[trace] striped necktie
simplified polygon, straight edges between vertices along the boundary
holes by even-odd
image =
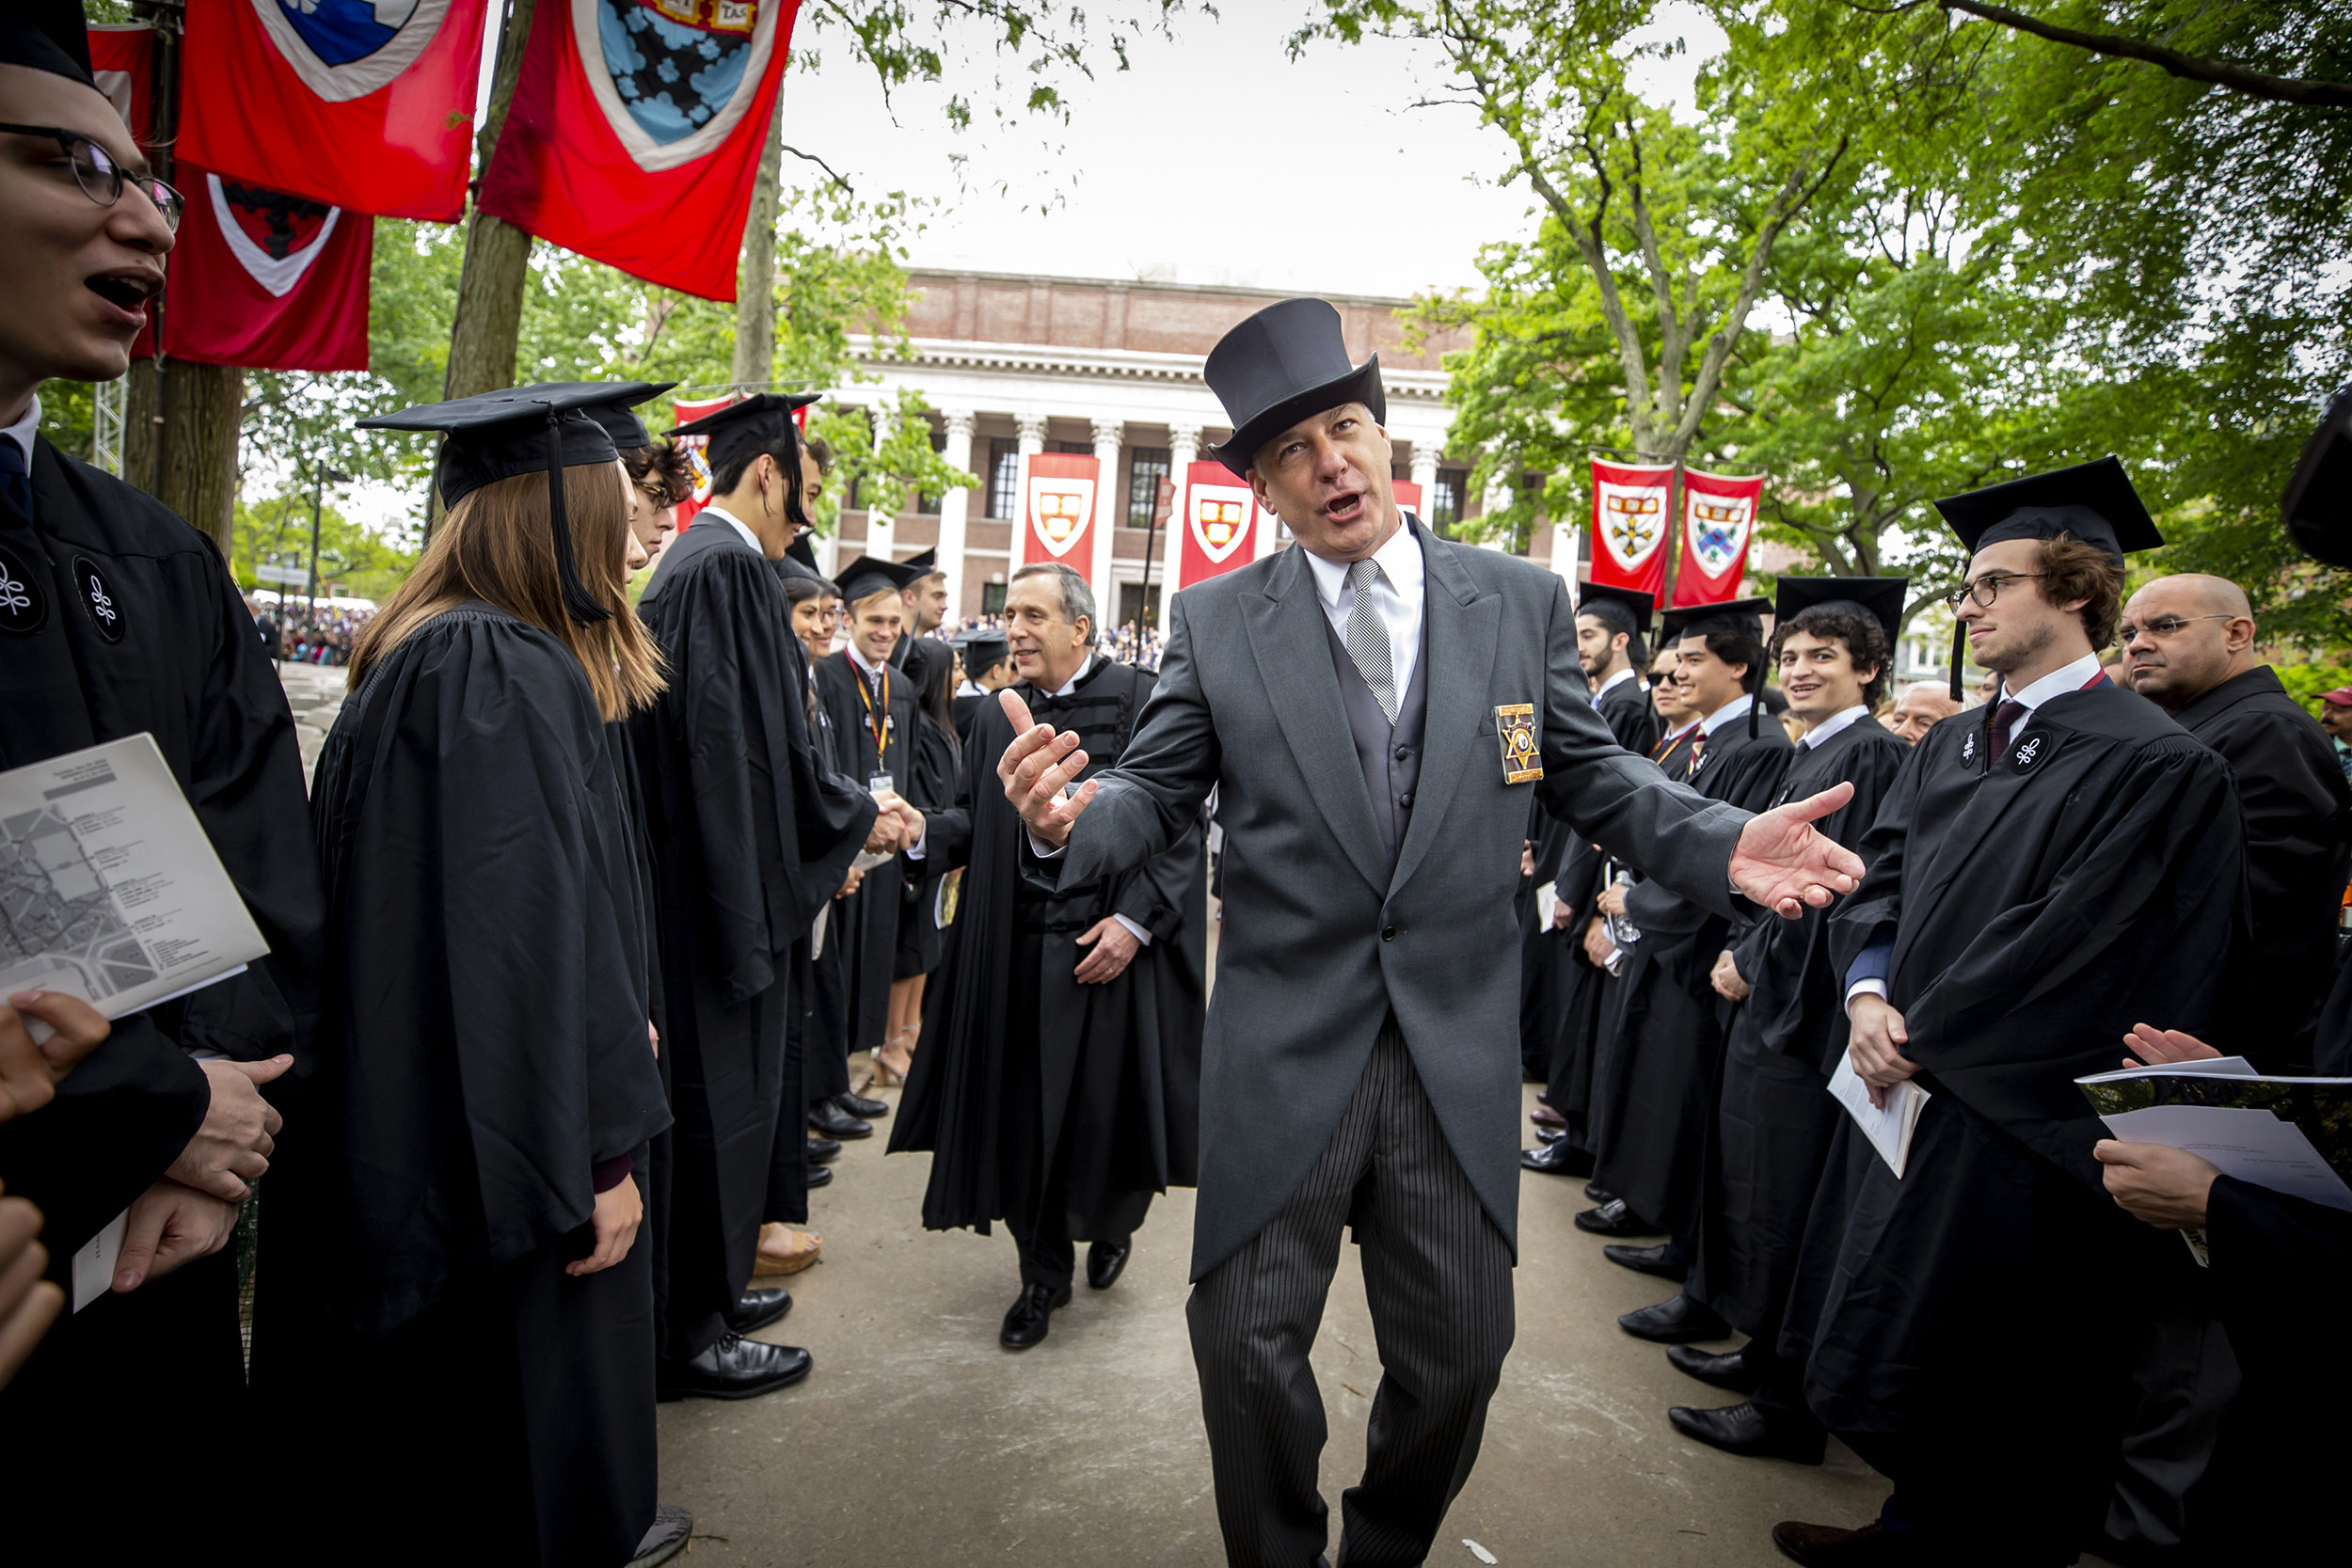
[[[1354,593],[1353,606],[1347,623],[1343,644],[1388,721],[1393,725],[1398,709],[1394,674],[1393,653],[1386,625],[1370,600],[1370,588],[1381,576],[1377,562],[1366,559],[1349,564],[1346,581]]]

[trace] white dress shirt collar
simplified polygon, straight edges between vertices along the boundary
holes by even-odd
[[[1704,734],[1710,737],[1724,725],[1737,719],[1745,718],[1756,699],[1744,693],[1707,717],[1701,721]]]
[[[1807,733],[1799,742],[1800,748],[1816,748],[1824,744],[1869,712],[1866,705],[1857,704],[1840,711]]]
[[[1092,668],[1101,656],[1089,652],[1068,682],[1048,695],[1053,698],[1060,698],[1071,694]]]
[[[1629,664],[1606,679],[1598,689],[1592,694],[1596,703],[1617,686],[1630,680],[1637,680],[1640,673]]]
[[[755,532],[743,522],[723,507],[711,505],[705,507],[695,520],[713,518],[730,525],[752,548],[765,559],[765,551]]]
[[[858,648],[853,641],[844,642],[844,650],[856,668],[868,677],[877,673],[882,668],[867,659]]]
[[[0,429],[0,437],[13,441],[20,449],[24,457],[26,472],[30,473],[32,464],[33,447],[42,410],[40,397],[36,392],[25,414],[17,423]]]
[[[1405,514],[1398,528],[1371,558],[1381,570],[1371,588],[1372,601],[1390,635],[1394,690],[1400,704],[1409,689],[1422,644],[1426,572],[1424,548],[1412,517]],[[1328,561],[1307,550],[1307,557],[1319,605],[1343,644],[1356,594],[1347,585],[1349,563]]]
[[[2012,694],[2008,692],[2004,684],[2004,695],[2023,704],[2027,711],[2021,721],[2052,697],[2085,688],[2100,672],[2102,666],[2096,654],[2092,653],[2042,677]]]
[[[1403,522],[1373,557],[1388,582],[1400,595],[1418,594],[1422,589],[1426,567],[1414,528]],[[1308,559],[1314,577],[1317,593],[1327,613],[1343,614],[1353,606],[1345,584],[1350,563],[1327,560],[1308,550]]]

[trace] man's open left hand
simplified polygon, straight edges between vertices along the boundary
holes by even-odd
[[[1076,939],[1079,946],[1089,950],[1074,970],[1074,977],[1079,984],[1104,984],[1115,979],[1126,969],[1140,947],[1140,941],[1114,917],[1104,916]]]
[[[1859,886],[1865,868],[1859,858],[1815,829],[1812,823],[1841,809],[1852,797],[1853,785],[1848,781],[1807,799],[1785,804],[1753,817],[1742,831],[1729,863],[1730,879],[1748,898],[1786,918],[1798,918],[1806,907],[1820,908]]]

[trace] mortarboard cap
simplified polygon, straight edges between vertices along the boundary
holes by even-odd
[[[612,397],[614,388],[644,384],[572,384],[514,388],[358,420],[358,428],[440,432],[444,437],[434,479],[445,506],[453,507],[475,490],[507,478],[544,471],[548,481],[550,524],[562,591],[567,612],[576,623],[587,626],[608,619],[610,612],[589,596],[580,578],[564,500],[562,468],[616,461],[617,451],[606,427],[585,410]]]
[[[921,568],[871,556],[861,556],[841,568],[835,579],[840,583],[844,601],[851,604],[887,590],[902,591],[926,574]]]
[[[2161,546],[2165,542],[2118,458],[2112,456],[1935,500],[1937,510],[1971,551],[2010,539],[2054,539],[2062,532],[2105,548],[2120,568],[2129,553]]]
[[[963,653],[967,673],[977,667],[984,669],[1009,657],[1009,639],[1003,631],[989,627],[979,627],[961,634],[954,640],[953,645]]]
[[[65,77],[96,87],[88,50],[87,24],[80,0],[13,0],[0,11],[0,64],[20,66]]]
[[[1717,635],[1743,636],[1760,641],[1762,635],[1760,617],[1772,611],[1772,602],[1760,596],[1715,604],[1671,608],[1661,617],[1661,639],[1671,642],[1686,638]]]
[[[1777,628],[1806,610],[1819,607],[1835,607],[1875,619],[1885,629],[1890,648],[1899,638],[1908,577],[1820,578],[1784,576],[1779,579],[1773,611]]]
[[[1620,630],[1640,637],[1647,630],[1655,611],[1655,596],[1646,592],[1608,584],[1586,583],[1579,585],[1576,614],[1591,614]]]
[[[786,575],[805,577],[819,581],[826,580],[815,555],[811,534],[803,530],[797,535],[781,559],[780,568]]]
[[[791,440],[797,451],[798,434],[792,416],[796,411],[818,400],[820,393],[777,394],[755,393],[691,422],[674,426],[668,434],[673,437],[686,436],[706,437],[708,466],[716,472],[745,453],[769,450],[781,441]]]
[[[2352,387],[2338,390],[2318,428],[2307,443],[2282,499],[2282,515],[2291,538],[2306,553],[2318,561],[2339,566],[2352,566]]]
[[[654,446],[656,439],[635,410],[636,405],[674,389],[677,383],[629,382],[598,384],[543,384],[541,390],[559,395],[580,389],[597,394],[598,402],[581,405],[584,412],[603,425],[616,448],[626,450]]]
[[[935,547],[927,547],[907,559],[902,564],[916,569],[916,577],[911,582],[929,576],[944,575],[944,570],[937,563]]]

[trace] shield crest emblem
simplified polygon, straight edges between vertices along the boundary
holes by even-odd
[[[1689,514],[1688,546],[1708,576],[1721,577],[1740,556],[1753,523],[1754,502],[1753,498],[1711,496],[1692,491],[1686,496]]]
[[[280,54],[305,84],[325,102],[346,102],[383,88],[414,64],[431,42],[446,16],[451,0],[248,0]]]
[[[225,181],[208,172],[205,184],[213,216],[228,249],[247,274],[273,297],[282,298],[295,288],[331,239],[342,214],[340,208],[265,188]]]
[[[1188,503],[1189,521],[1195,540],[1213,563],[1222,563],[1240,548],[1250,534],[1254,499],[1251,490],[1239,486],[1196,484],[1189,487]]]
[[[774,45],[778,7],[770,0],[567,0],[576,41],[598,106],[632,161],[648,172],[669,169],[708,155],[734,133],[755,98]]]
[[[1029,478],[1028,499],[1033,532],[1057,560],[1067,553],[1092,515],[1095,483],[1094,480],[1045,475]]]
[[[1663,542],[1665,519],[1663,487],[1626,485],[1604,480],[1597,483],[1601,543],[1621,573],[1638,573]]]

